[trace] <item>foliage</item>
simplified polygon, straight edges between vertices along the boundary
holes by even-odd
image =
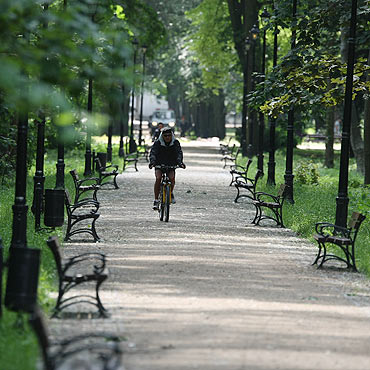
[[[323,3],[313,1],[305,4],[300,4],[296,22],[286,17],[297,34],[296,44],[293,50],[287,53],[274,71],[267,76],[265,84],[261,83],[257,86],[256,91],[249,96],[250,102],[253,106],[258,107],[265,113],[276,117],[282,112],[288,112],[293,106],[304,110],[309,106],[320,105],[324,107],[338,105],[343,101],[347,67],[345,63],[341,61],[340,50],[340,36],[348,26],[348,2],[340,1],[330,1]],[[364,80],[365,72],[370,68],[366,63],[366,59],[361,57],[362,49],[368,50],[369,46],[368,27],[363,0],[359,11],[358,40],[357,48],[359,57],[355,65],[353,92],[353,99],[358,94],[365,94],[369,92],[370,84]]]
[[[319,182],[319,177],[318,166],[312,161],[308,161],[306,162],[299,162],[296,167],[295,177],[295,181],[296,181],[301,184],[306,184],[310,185],[315,184],[317,185]]]

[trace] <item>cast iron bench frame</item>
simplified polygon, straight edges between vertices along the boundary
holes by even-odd
[[[119,165],[113,164],[106,166],[102,166],[100,159],[97,156],[95,159],[96,168],[98,172],[99,176],[99,184],[102,188],[105,185],[112,185],[116,188],[114,189],[119,189],[119,187],[116,181],[116,177],[119,175],[118,166]],[[106,179],[110,177],[113,177],[112,181],[108,181],[102,182]]]
[[[100,317],[108,317],[107,311],[102,304],[99,294],[100,285],[109,277],[109,271],[106,265],[106,258],[103,253],[95,252],[88,252],[65,259],[61,257],[59,240],[56,236],[52,236],[47,240],[47,244],[53,255],[56,264],[59,283],[58,284],[58,296],[52,317],[58,317],[59,313],[66,308],[76,304],[85,303],[95,306],[98,310]],[[87,282],[96,282],[95,289],[95,296],[89,295],[74,295],[63,299],[65,294],[77,286]],[[92,262],[92,269],[85,273],[81,273],[81,269],[86,270],[86,262]],[[71,268],[79,272],[69,273]]]
[[[226,154],[220,159],[224,161],[224,165],[223,168],[225,169],[227,166],[229,162],[235,163],[234,164],[235,166],[237,159],[241,153],[241,148],[236,146],[235,143],[233,149],[230,154]],[[233,166],[233,164],[229,164],[229,166]]]
[[[239,199],[245,197],[251,199],[252,201],[256,199],[256,188],[258,181],[263,175],[262,171],[258,170],[257,171],[254,179],[242,176],[238,176],[235,181],[234,185],[237,190],[237,194],[235,199],[234,200],[235,204],[236,202],[237,204]],[[248,194],[241,194],[242,189],[246,190]]]
[[[251,224],[259,225],[260,221],[264,219],[269,219],[275,221],[278,227],[285,228],[283,221],[283,215],[282,211],[285,198],[285,192],[287,185],[285,184],[281,184],[276,196],[265,192],[255,192],[255,200],[251,201],[255,205],[256,212],[255,216]],[[274,216],[267,215],[262,212],[263,207],[269,209],[273,212]]]
[[[248,159],[246,163],[245,167],[235,164],[230,166],[230,173],[232,177],[231,181],[229,185],[230,186],[232,186],[235,182],[237,177],[241,176],[245,178],[247,178],[249,168],[252,163],[252,159]]]
[[[75,188],[75,195],[74,202],[76,203],[80,200],[80,196],[85,193],[89,191],[93,192],[91,198],[96,201],[97,201],[97,191],[100,189],[99,180],[97,177],[93,177],[81,179],[79,177],[76,169],[72,169],[74,170],[69,171],[73,179],[74,184]],[[82,185],[88,182],[90,182],[90,183],[86,185]],[[96,183],[91,183],[93,181]]]
[[[77,234],[83,233],[87,233],[93,236],[95,242],[99,241],[100,239],[96,231],[95,224],[96,220],[99,218],[100,214],[97,212],[100,206],[100,202],[90,199],[82,200],[76,203],[72,204],[71,198],[69,193],[67,189],[65,189],[65,204],[67,212],[67,227],[65,236],[64,241],[70,241],[70,237]],[[92,222],[90,228],[84,227],[78,229],[72,230],[75,225],[80,222],[88,219],[92,219]],[[79,213],[81,209],[86,211],[84,213]]]
[[[56,340],[58,341],[51,341],[48,332],[44,317],[40,308],[36,306],[31,313],[28,320],[30,326],[36,335],[41,350],[45,370],[56,370],[67,361],[82,352],[86,352],[89,355],[86,361],[90,361],[92,356],[94,359],[94,370],[98,360],[101,365],[100,370],[117,370],[122,369],[122,360],[123,350],[120,343],[120,339],[117,335],[109,333],[104,333],[88,332],[75,336]],[[88,364],[84,360],[85,369]],[[91,342],[94,338],[94,343]]]
[[[333,259],[341,261],[346,264],[348,269],[352,269],[357,272],[355,257],[355,243],[359,229],[366,216],[358,212],[353,212],[348,224],[348,227],[342,227],[326,222],[320,222],[316,223],[315,228],[316,233],[313,237],[318,243],[319,250],[315,260],[312,265],[318,264],[321,258],[321,261],[317,268],[320,268],[326,262]],[[338,246],[343,252],[345,254],[345,258],[343,258],[334,254],[328,254],[326,246],[327,243]]]
[[[128,166],[133,164],[136,171],[138,171],[137,164],[139,159],[138,156],[138,152],[135,152],[127,154],[125,153],[123,157],[123,171],[125,171],[125,170]]]

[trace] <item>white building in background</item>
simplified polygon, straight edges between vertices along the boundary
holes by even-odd
[[[169,107],[167,100],[166,100],[162,98],[158,98],[154,95],[147,92],[145,92],[143,98],[143,120],[148,120],[149,116],[153,114],[153,112],[157,109],[168,109]],[[135,119],[139,119],[140,117],[140,109],[141,97],[142,96],[138,95],[135,98]]]

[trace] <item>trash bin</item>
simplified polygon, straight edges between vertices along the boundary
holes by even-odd
[[[64,189],[45,189],[45,203],[44,222],[45,226],[52,227],[61,227],[64,222]]]
[[[40,251],[41,250],[23,247],[14,247],[9,249],[8,271],[5,300],[5,306],[9,309],[15,311],[30,312],[32,311],[37,300],[37,292],[39,275],[40,257]]]
[[[99,158],[100,162],[102,167],[106,167],[107,163],[107,153],[105,152],[98,152],[97,154],[97,158]],[[98,170],[97,166],[96,169],[97,170]]]

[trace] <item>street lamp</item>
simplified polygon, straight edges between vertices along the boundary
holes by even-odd
[[[136,38],[132,42],[134,50],[133,69],[133,82],[131,100],[131,126],[130,130],[129,149],[129,153],[132,153],[136,151],[137,146],[134,137],[134,108],[135,88],[135,69],[137,52],[137,48],[138,42]]]
[[[36,163],[36,169],[34,177],[34,182],[33,203],[31,209],[35,217],[35,229],[36,231],[40,229],[41,221],[41,214],[43,211],[43,198],[45,178],[44,173],[44,152],[45,130],[45,114],[41,112],[41,116],[39,120],[37,120],[37,140]]]
[[[9,310],[17,311],[30,312],[36,302],[40,259],[40,250],[27,247],[27,215],[28,207],[26,203],[27,167],[27,143],[28,121],[28,114],[24,112],[20,114],[18,122],[17,149],[16,164],[15,199],[13,207],[13,213],[12,236],[8,259],[7,263],[8,267],[8,271],[5,300],[5,305]]]
[[[285,194],[285,198],[289,203],[294,204],[293,193],[293,177],[294,179],[293,170],[293,152],[294,130],[294,108],[292,107],[288,112],[287,135],[286,161],[286,169],[284,177],[285,181],[286,189]],[[296,30],[294,25],[292,30],[291,43],[291,50],[294,50],[296,45]],[[293,0],[293,6],[292,15],[293,21],[295,21],[297,9],[297,0]]]
[[[144,90],[145,70],[145,59],[147,48],[146,44],[142,46],[143,56],[143,62],[142,60],[143,66],[142,78],[141,91],[141,95],[140,112],[140,116],[139,135],[139,145],[143,144],[142,143],[142,128],[143,108],[143,100]]]
[[[91,161],[92,157],[91,148],[91,130],[89,122],[87,123],[86,132],[86,140],[85,161],[85,165],[84,176],[91,176],[92,172],[92,165]],[[92,101],[93,87],[93,83],[92,78],[89,78],[88,85],[88,97],[87,110],[90,115],[92,112]]]
[[[348,43],[347,69],[346,80],[345,96],[343,118],[343,124],[341,144],[341,150],[340,167],[338,193],[336,200],[336,220],[335,224],[339,226],[346,227],[347,222],[348,206],[349,199],[348,196],[348,172],[350,143],[350,132],[352,108],[352,99],[353,77],[355,54],[356,25],[357,9],[357,0],[352,0],[351,15]]]
[[[55,189],[64,189],[65,185],[64,180],[65,167],[64,158],[64,138],[63,129],[62,127],[58,127],[58,155],[56,167],[56,184]]]
[[[269,121],[270,131],[269,157],[268,166],[268,173],[267,184],[274,186],[276,185],[275,178],[275,169],[276,165],[275,158],[275,136],[276,118],[272,116]],[[278,34],[279,32],[277,23],[275,23],[274,36],[273,60],[273,68],[277,67],[277,62]]]
[[[264,174],[263,168],[263,164],[264,158],[263,154],[264,132],[264,122],[265,118],[263,113],[259,111],[259,129],[258,152],[258,161],[257,168]],[[262,81],[264,83],[266,70],[265,65],[266,43],[266,31],[267,23],[270,17],[270,15],[266,7],[265,7],[261,15],[261,22],[263,26],[264,24],[263,31],[263,37],[262,60]]]
[[[248,118],[248,131],[249,135],[247,152],[249,158],[252,158],[253,154],[253,128],[255,121],[255,111],[253,110]],[[253,25],[253,26],[250,32],[251,34],[252,42],[253,46],[252,53],[252,74],[255,70],[255,61],[256,41],[258,38],[259,32],[260,32],[257,26],[258,25]],[[254,88],[254,79],[252,76],[252,84],[251,89],[253,92]]]
[[[244,45],[245,49],[245,56],[243,68],[243,91],[242,114],[241,143],[242,149],[242,155],[245,156],[247,155],[246,137],[247,121],[247,113],[248,111],[247,106],[248,84],[248,71],[249,51],[251,46],[251,42],[249,38],[250,37],[246,37]]]

